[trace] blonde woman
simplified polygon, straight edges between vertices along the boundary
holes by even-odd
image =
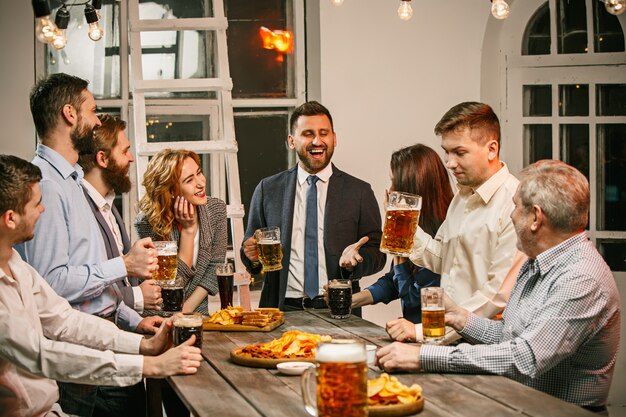
[[[214,265],[224,262],[227,246],[226,206],[223,200],[206,196],[206,180],[201,170],[199,156],[193,151],[165,149],[154,156],[149,163],[142,182],[146,192],[139,204],[140,212],[135,222],[135,228],[140,237],[150,237],[154,240],[173,240],[178,242],[178,276],[183,280],[185,300],[183,307],[184,312],[194,311],[208,314],[207,294],[216,295],[218,288]]]

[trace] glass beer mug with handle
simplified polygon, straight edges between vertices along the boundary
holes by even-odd
[[[414,235],[417,228],[422,202],[422,196],[406,193],[393,191],[389,193],[384,226],[380,246],[381,252],[406,257],[410,254],[413,244]]]
[[[367,356],[364,344],[355,340],[335,340],[328,342],[320,342],[317,347],[315,358],[316,366],[307,369],[302,376],[301,387],[305,410],[310,416],[349,417],[360,417],[368,415],[367,400]],[[313,399],[310,390],[310,381],[314,374],[316,375],[317,387],[316,393],[317,403]]]
[[[177,271],[178,261],[177,253],[178,249],[176,241],[155,241],[154,243],[157,253],[159,269],[153,272],[153,278],[157,284],[161,285],[165,284],[172,285],[175,283]]]
[[[282,270],[282,256],[283,258],[280,236],[280,231],[279,227],[268,227],[259,229],[254,233],[257,241],[257,247],[259,260],[263,267],[263,272]]]

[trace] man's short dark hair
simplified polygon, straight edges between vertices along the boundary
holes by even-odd
[[[97,126],[94,130],[93,138],[94,140],[94,149],[93,153],[83,154],[79,156],[79,163],[83,169],[85,174],[89,173],[96,165],[96,156],[99,151],[103,151],[106,157],[109,157],[111,150],[117,145],[119,132],[124,130],[126,127],[126,122],[118,117],[107,114],[102,114],[98,116],[102,126]]]
[[[292,135],[295,134],[295,128],[298,120],[301,116],[305,116],[326,115],[330,122],[332,130],[334,131],[333,119],[328,109],[318,102],[316,101],[310,101],[306,102],[295,109],[290,118],[290,132]]]
[[[472,139],[482,144],[486,143],[489,140],[496,140],[498,144],[498,150],[500,146],[500,124],[497,116],[489,105],[477,102],[464,102],[454,106],[448,110],[437,124],[434,130],[437,135],[441,135],[451,132],[457,132],[469,129],[472,135]]]
[[[64,105],[71,104],[78,112],[84,100],[82,92],[86,90],[89,82],[80,78],[63,73],[57,73],[40,80],[37,83],[33,88],[30,95],[30,104],[31,112],[37,133],[40,139],[46,138],[49,133],[55,128],[60,114]]]
[[[8,210],[12,210],[18,213],[23,214],[25,206],[32,197],[32,185],[39,182],[42,177],[40,168],[27,161],[12,155],[0,155],[0,214],[4,214]]]

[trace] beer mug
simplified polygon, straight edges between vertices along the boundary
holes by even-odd
[[[188,340],[191,336],[195,334],[196,338],[194,345],[195,346],[201,349],[202,347],[202,341],[203,321],[201,313],[193,312],[195,313],[178,313],[174,315],[173,324],[173,342],[175,346],[177,346]]]
[[[220,303],[221,303],[221,309],[225,309],[230,306],[232,306],[233,301],[234,281],[234,268],[232,264],[228,263],[218,264],[216,267],[216,275],[218,283]]]
[[[413,246],[413,240],[415,232],[417,228],[422,202],[422,196],[393,191],[389,193],[385,220],[380,247],[381,251],[386,253],[405,257],[409,255]]]
[[[441,287],[427,287],[421,289],[421,302],[422,322],[424,341],[428,344],[436,344],[443,340],[445,335],[445,312],[443,296],[444,296],[444,289]]]
[[[182,281],[179,277],[172,281],[164,281],[158,284],[161,286],[162,310],[169,315],[172,313],[182,311],[184,299],[184,286]]]
[[[352,287],[350,279],[333,279],[328,282],[328,304],[331,317],[335,319],[346,319],[350,317],[352,301]]]
[[[176,241],[155,241],[154,244],[157,251],[158,263],[159,269],[153,272],[153,278],[159,285],[166,284],[174,285],[177,272],[178,261],[177,250],[178,250]]]
[[[263,267],[263,272],[282,270],[282,256],[283,258],[280,236],[280,231],[279,227],[260,228],[254,233],[257,240],[257,248],[259,259]]]
[[[305,411],[312,416],[326,416],[359,417],[368,415],[367,398],[367,357],[364,344],[354,340],[334,340],[330,342],[320,342],[317,347],[315,358],[316,366],[309,368],[302,374],[301,387]],[[310,390],[311,376],[316,373],[317,389],[317,403],[313,402]]]

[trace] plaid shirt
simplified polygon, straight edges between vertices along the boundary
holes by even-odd
[[[542,253],[534,260],[529,260],[522,266],[501,322],[480,318],[470,312],[465,328],[460,332],[466,339],[480,344],[475,345],[463,344],[455,347],[445,346],[423,346],[420,353],[421,367],[427,371],[463,373],[486,373],[502,375],[549,394],[580,406],[604,406],[606,402],[619,347],[620,323],[620,303],[618,291],[611,271],[590,241],[581,233]]]

